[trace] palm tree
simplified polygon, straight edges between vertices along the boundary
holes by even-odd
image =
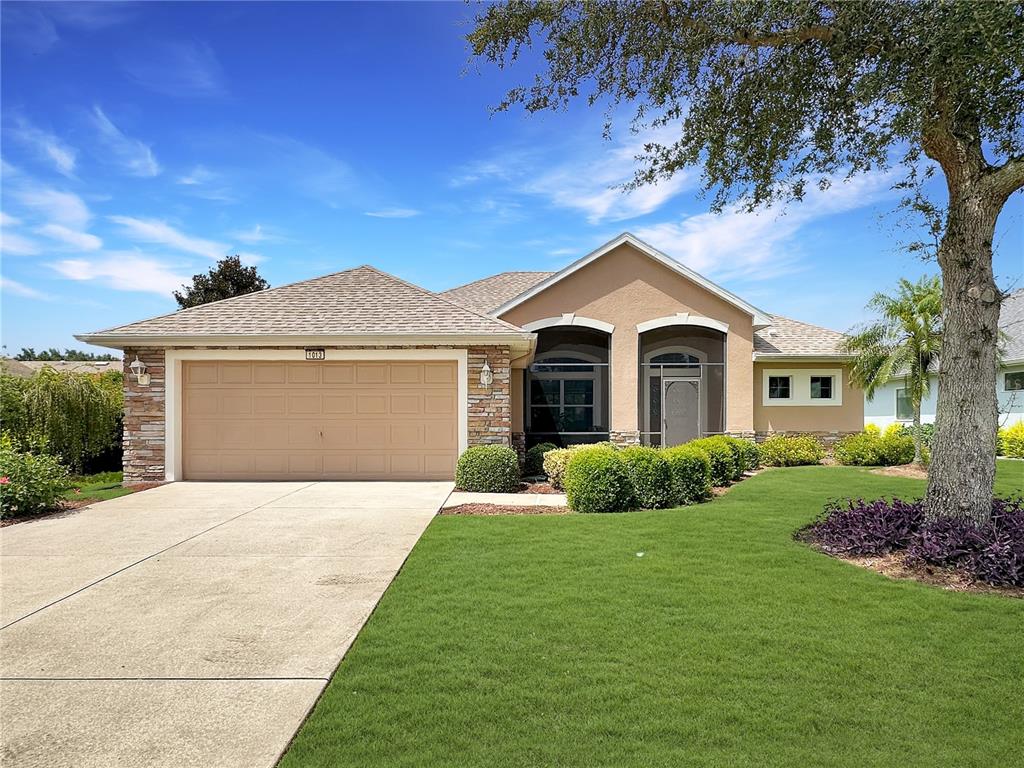
[[[895,378],[904,379],[913,410],[914,463],[922,462],[921,435],[921,403],[930,390],[929,371],[939,358],[942,329],[941,284],[939,276],[923,277],[915,283],[900,278],[895,296],[877,292],[866,307],[881,316],[878,321],[849,336],[844,345],[844,352],[854,357],[850,378],[871,399],[877,390]]]

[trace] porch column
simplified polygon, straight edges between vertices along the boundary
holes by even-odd
[[[610,372],[611,391],[610,414],[610,438],[614,443],[631,444],[638,443],[640,438],[638,419],[639,410],[638,389],[638,349],[639,337],[634,324],[622,323],[617,325],[611,335],[610,346]]]

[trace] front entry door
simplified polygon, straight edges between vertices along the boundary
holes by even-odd
[[[681,444],[701,436],[700,412],[700,381],[695,379],[675,379],[667,378],[663,380],[662,403],[664,445],[667,447]]]

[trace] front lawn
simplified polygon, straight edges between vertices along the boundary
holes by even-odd
[[[90,503],[108,500],[132,493],[135,489],[122,487],[122,472],[106,472],[90,475],[72,477],[72,487],[63,494],[63,498],[69,501]]]
[[[826,499],[839,496],[921,495],[924,481],[873,474],[868,469],[814,466],[767,470],[709,503],[679,510],[591,516],[437,517],[430,525],[283,759],[282,766],[723,766],[1019,766],[1024,703],[1024,601],[997,596],[954,593],[912,582],[895,581],[823,555],[792,539],[793,532],[816,517]],[[999,466],[998,493],[1019,493],[1024,487],[1024,464],[1004,461]]]

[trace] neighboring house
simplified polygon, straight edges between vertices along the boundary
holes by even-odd
[[[5,374],[21,378],[30,378],[35,374],[35,369],[31,368],[24,362],[7,357],[0,357],[0,370]]]
[[[698,436],[725,432],[752,437],[777,432],[812,432],[831,437],[863,428],[863,395],[850,385],[844,358],[838,352],[842,334],[764,312],[626,233],[556,273],[509,272],[436,294],[367,266],[205,305],[78,337],[81,341],[125,350],[125,374],[137,358],[146,369],[142,376],[126,375],[125,468],[127,481],[191,479],[452,479],[458,452],[475,443],[526,446],[546,440],[562,444],[610,439],[618,443],[676,444]]]
[[[44,367],[48,367],[60,372],[91,373],[101,373],[112,370],[121,371],[121,361],[81,361],[17,360],[5,357],[0,359],[0,365],[5,373],[22,378],[29,378]]]
[[[1002,354],[1001,364],[997,374],[997,397],[1000,427],[1024,420],[1024,288],[1007,296],[1000,311],[1001,350]],[[877,390],[873,398],[864,402],[865,424],[874,424],[883,429],[894,423],[911,424],[913,419],[913,409],[902,379],[897,378]],[[937,404],[937,378],[932,375],[930,389],[922,404],[922,423],[934,423]]]

